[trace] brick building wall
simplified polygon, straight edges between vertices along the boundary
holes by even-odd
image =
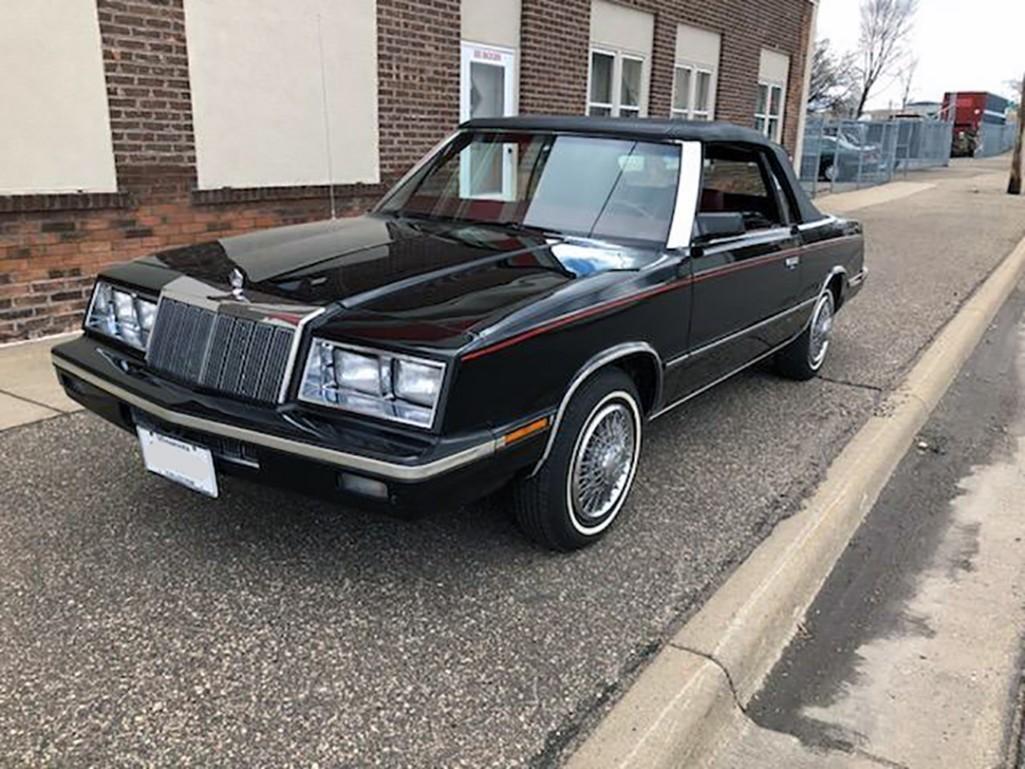
[[[460,0],[378,0],[378,87],[381,169],[382,180],[396,180],[429,149],[455,127],[459,120],[460,38]]]
[[[752,125],[756,102],[760,52],[763,47],[789,54],[791,66],[785,106],[783,144],[792,150],[796,142],[812,6],[810,2],[789,0],[719,0],[715,2],[682,2],[678,0],[616,0],[620,4],[655,15],[648,111],[649,117],[669,117],[676,52],[677,24],[686,24],[723,33],[715,118],[748,126]],[[585,109],[590,37],[590,0],[523,0],[522,21],[521,112],[578,113]]]
[[[589,29],[591,0],[522,0],[521,19],[520,111],[525,114],[567,114],[581,113],[586,107],[590,36]]]
[[[72,330],[79,324],[95,273],[112,262],[129,260],[160,249],[260,228],[325,218],[329,212],[327,186],[273,187],[253,189],[198,190],[183,0],[98,0],[98,14],[118,189],[118,193],[0,196],[0,343]],[[381,185],[342,185],[335,188],[339,215],[361,213],[420,156],[458,123],[460,62],[460,0],[377,0],[378,94]],[[624,4],[655,14],[649,106],[650,116],[667,117],[671,97],[677,23],[687,23],[723,33],[716,112],[719,119],[752,125],[760,48],[777,48],[791,56],[783,142],[794,148],[811,7],[807,0],[711,0],[701,3],[679,0],[622,0]],[[520,113],[582,113],[585,107],[590,35],[590,0],[521,0],[520,60]]]

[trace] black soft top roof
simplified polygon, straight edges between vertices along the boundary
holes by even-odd
[[[689,141],[716,141],[739,142],[769,146],[773,144],[760,132],[731,123],[712,121],[693,121],[645,118],[627,118],[593,117],[574,115],[527,115],[502,118],[479,118],[465,122],[462,127],[515,130],[626,135],[650,139],[673,139]]]
[[[799,183],[785,149],[754,129],[720,121],[693,121],[645,118],[624,118],[548,115],[538,116],[527,115],[501,118],[480,118],[464,122],[460,127],[464,129],[559,132],[632,137],[638,139],[741,143],[763,147],[775,156],[779,168],[788,178],[802,223],[816,221],[825,217],[815,207]]]

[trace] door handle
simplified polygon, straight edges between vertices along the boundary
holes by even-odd
[[[787,269],[795,269],[798,265],[800,261],[800,256],[792,256],[786,258],[784,263]]]

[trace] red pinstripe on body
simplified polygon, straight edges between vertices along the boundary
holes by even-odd
[[[685,287],[694,283],[783,259],[796,252],[805,252],[826,245],[835,245],[841,241],[861,235],[848,235],[788,249],[711,269],[650,289],[571,313],[543,324],[537,327],[473,351],[461,357],[463,361],[469,361],[503,349],[585,318],[621,307],[669,291]]]

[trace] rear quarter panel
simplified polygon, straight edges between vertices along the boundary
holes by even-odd
[[[803,229],[801,233],[803,242],[801,268],[801,286],[799,294],[799,302],[811,299],[818,295],[830,274],[839,268],[843,272],[845,291],[849,279],[861,272],[864,266],[864,243],[861,223],[852,220],[837,218],[830,218],[814,226]]]

